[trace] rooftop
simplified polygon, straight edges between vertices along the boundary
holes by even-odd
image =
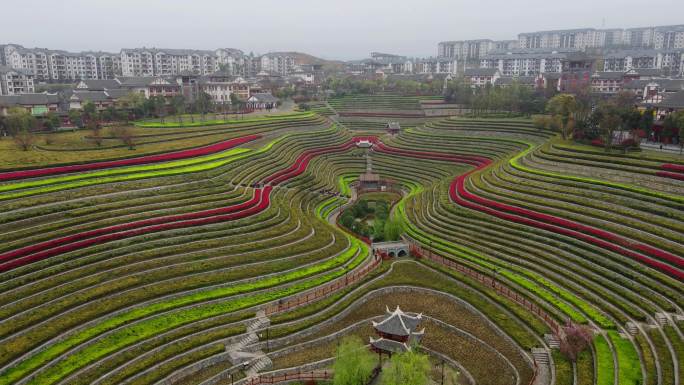
[[[422,320],[422,314],[418,314],[417,316],[412,316],[404,313],[398,305],[394,311],[390,311],[388,307],[386,310],[387,316],[382,322],[372,322],[373,327],[378,331],[386,334],[398,336],[409,336],[415,332],[415,330]]]

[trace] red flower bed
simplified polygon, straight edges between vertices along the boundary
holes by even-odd
[[[107,242],[155,232],[203,225],[244,218],[258,213],[266,209],[270,203],[270,194],[272,187],[268,186],[263,189],[255,189],[254,195],[249,201],[239,204],[222,208],[186,214],[163,217],[129,223],[90,231],[56,239],[11,251],[0,255],[0,272],[29,263],[94,245]]]
[[[456,178],[450,187],[450,197],[457,203],[466,207],[490,214],[503,219],[539,228],[575,238],[610,250],[639,261],[680,279],[684,279],[684,273],[670,265],[624,248],[630,247],[644,253],[669,262],[678,267],[684,266],[684,259],[672,254],[641,243],[630,241],[612,233],[574,222],[553,216],[496,202],[470,193],[464,188],[464,182],[467,176],[478,169],[471,171]],[[515,214],[506,213],[501,211],[507,211]]]
[[[684,174],[679,173],[675,173],[663,171],[659,171],[655,173],[657,174],[655,175],[662,177],[669,178],[673,179],[684,180]]]
[[[185,214],[174,215],[143,220],[97,229],[58,238],[13,250],[0,254],[0,272],[57,255],[98,244],[156,232],[203,225],[239,219],[260,213],[270,205],[270,196],[273,186],[303,173],[313,157],[324,153],[344,151],[352,147],[361,139],[357,138],[344,144],[306,151],[298,157],[294,164],[288,168],[275,173],[263,180],[267,185],[263,188],[255,188],[253,197],[246,202],[226,207]]]
[[[242,137],[233,139],[207,146],[200,147],[193,149],[162,154],[110,161],[70,165],[65,166],[0,173],[0,181],[5,181],[46,176],[83,171],[90,171],[116,167],[129,166],[170,161],[212,154],[217,153],[254,140],[261,138],[261,135],[249,135]]]
[[[672,171],[680,173],[684,173],[684,165],[675,164],[671,164],[667,163],[669,164],[663,164],[661,165],[661,169],[669,171]]]
[[[394,154],[409,155],[421,158],[447,160],[475,165],[477,168],[456,178],[450,187],[450,195],[453,200],[460,205],[496,216],[500,218],[558,233],[576,238],[619,253],[634,259],[679,278],[684,280],[684,273],[663,262],[645,256],[625,248],[631,248],[643,253],[671,263],[678,267],[684,266],[684,259],[675,255],[641,243],[631,241],[606,231],[550,215],[500,203],[469,193],[464,186],[465,179],[474,172],[490,165],[492,160],[479,156],[457,155],[440,153],[405,150],[392,148],[380,144],[375,147],[382,151]],[[507,211],[515,214],[509,214],[501,211]]]

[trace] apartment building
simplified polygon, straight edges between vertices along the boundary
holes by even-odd
[[[260,56],[260,72],[263,71],[274,74],[278,74],[284,76],[292,73],[298,70],[295,56],[290,53],[284,52],[274,52]]]
[[[438,43],[438,57],[454,58],[463,61],[468,61],[479,60],[493,50],[498,49],[508,49],[515,48],[516,44],[515,42],[505,41],[496,42],[489,39],[480,39],[481,40],[446,41]]]
[[[172,76],[187,72],[200,75],[210,74],[219,70],[219,64],[218,55],[213,51],[198,50],[176,49],[136,48],[134,49],[122,49],[120,54],[121,58],[121,67],[123,76],[134,76],[138,77],[153,76]]]
[[[622,41],[622,30],[618,29],[609,29],[599,30],[591,28],[585,28],[583,29],[574,29],[562,30],[542,31],[519,34],[518,39],[519,48],[546,49],[555,49],[572,48],[580,50],[585,50],[589,48],[600,48],[620,45]]]
[[[519,34],[518,43],[520,48],[543,48],[547,49],[572,48],[583,50],[594,48],[628,47],[635,48],[670,49],[684,48],[684,25],[675,25],[673,26],[663,26],[620,29],[599,29],[589,28],[532,32]]]
[[[34,77],[32,73],[21,69],[15,69],[5,66],[0,65],[0,95],[7,95],[7,96],[33,93],[35,92],[34,83]]]
[[[665,70],[672,75],[684,76],[684,49],[676,50],[638,49],[640,50],[621,50],[607,53],[602,57],[603,67],[604,71],[612,71],[625,72],[634,69],[652,69]]]
[[[653,37],[653,45],[655,49],[684,49],[684,25],[677,25],[673,26],[663,26],[654,28]]]
[[[591,69],[593,65],[593,60],[583,53],[571,51],[563,52],[555,51],[533,50],[517,50],[512,52],[490,54],[482,58],[480,65],[481,68],[492,68],[496,69],[504,76],[533,76],[545,73],[559,73],[571,71],[586,70]]]
[[[439,57],[435,58],[428,58],[420,60],[416,62],[417,73],[424,74],[455,74],[458,72],[459,66],[458,68],[459,63],[457,59],[453,58],[445,57]]]
[[[112,78],[118,73],[120,65],[118,55],[104,52],[88,52],[74,53],[58,50],[52,50],[37,48],[29,49],[14,44],[0,45],[0,64],[17,69],[26,70],[34,75],[35,80],[47,82],[74,81],[84,79],[105,79]]]
[[[500,71],[496,68],[471,68],[465,70],[464,77],[467,83],[472,87],[482,87],[495,84],[501,76]]]
[[[219,66],[222,71],[231,75],[247,76],[248,63],[244,52],[240,50],[231,48],[218,48],[215,52]]]

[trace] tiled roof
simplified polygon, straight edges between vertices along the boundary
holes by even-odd
[[[31,94],[25,94],[5,96],[0,96],[0,106],[7,106],[7,107],[23,105],[36,105],[59,104],[59,97],[57,94],[37,93]]]
[[[405,343],[383,338],[375,339],[370,336],[370,344],[374,347],[381,350],[388,352],[397,353],[401,353],[406,352],[411,350],[409,346]]]
[[[386,311],[388,315],[384,320],[378,323],[374,321],[372,323],[373,327],[380,332],[398,336],[410,336],[415,330],[418,325],[422,320],[422,315],[412,316],[405,314],[398,306],[392,313],[388,308]]]
[[[684,90],[682,91],[676,92],[669,95],[666,95],[662,102],[661,101],[657,106],[662,107],[680,109],[684,109]]]

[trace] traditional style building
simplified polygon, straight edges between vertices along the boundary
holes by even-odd
[[[253,93],[247,100],[247,108],[252,109],[260,110],[265,109],[269,110],[277,107],[279,99],[275,97],[269,93]]]
[[[395,310],[391,311],[386,307],[386,317],[380,322],[372,321],[372,325],[378,337],[378,338],[370,337],[370,341],[371,349],[379,354],[386,354],[391,357],[392,354],[405,352],[411,350],[413,345],[419,343],[424,334],[424,329],[418,331],[418,327],[422,321],[422,313],[414,316],[405,313],[397,306]]]
[[[34,116],[42,116],[50,112],[55,112],[59,111],[60,98],[58,94],[38,93],[31,93],[29,94],[25,94],[6,96],[0,96],[0,116],[6,116],[9,109],[17,107],[22,108]]]

